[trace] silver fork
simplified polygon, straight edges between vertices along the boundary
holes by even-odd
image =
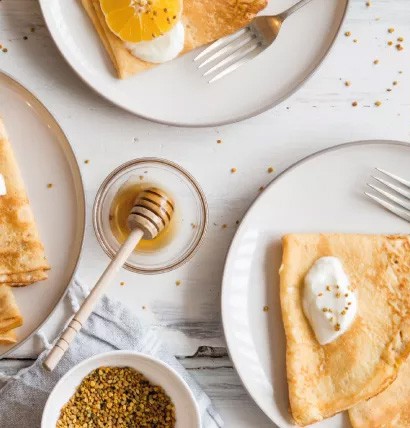
[[[234,71],[247,62],[255,57],[272,44],[278,35],[282,25],[286,18],[302,7],[308,4],[311,0],[300,0],[290,8],[279,14],[274,16],[260,16],[253,19],[250,24],[237,32],[231,35],[218,40],[209,46],[193,59],[197,62],[202,60],[197,67],[201,69],[209,65],[209,67],[202,76],[207,76],[216,73],[208,82],[211,83]]]
[[[410,222],[410,181],[404,179],[398,176],[379,168],[376,168],[377,171],[391,179],[389,180],[383,178],[372,176],[373,179],[382,184],[384,188],[368,183],[366,184],[377,193],[376,195],[365,191],[365,195],[384,207],[391,212],[405,220]],[[393,192],[385,190],[386,188],[391,189]]]

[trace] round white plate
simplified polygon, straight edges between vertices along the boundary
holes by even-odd
[[[278,270],[281,263],[281,238],[284,234],[293,232],[390,233],[410,233],[410,227],[408,223],[385,210],[366,198],[363,193],[375,167],[380,167],[409,179],[410,145],[404,143],[375,141],[343,145],[317,153],[297,163],[275,179],[252,206],[243,220],[232,243],[225,265],[222,294],[222,313],[224,330],[230,354],[241,379],[251,396],[270,419],[282,428],[292,427],[288,414],[288,394],[285,364],[285,344],[279,300],[279,281]],[[346,415],[338,415],[314,426],[325,428],[350,427]],[[262,311],[265,305],[269,306],[269,312]]]
[[[44,17],[51,34],[64,57],[82,79],[101,95],[120,107],[147,119],[168,124],[182,126],[212,126],[238,121],[263,112],[285,99],[300,87],[320,64],[333,44],[346,12],[348,0],[316,0],[297,12],[286,21],[277,40],[270,48],[234,73],[212,84],[208,83],[193,61],[196,53],[192,52],[180,58],[125,80],[116,79],[112,64],[79,0],[58,1],[52,0],[39,0]],[[292,4],[295,0],[272,0],[263,14],[279,13]]]
[[[150,381],[155,384],[162,386],[174,403],[176,411],[176,428],[200,428],[200,418],[198,406],[192,393],[188,385],[175,370],[166,364],[159,360],[150,356],[135,352],[129,351],[113,351],[92,357],[80,363],[70,370],[57,384],[51,393],[44,408],[41,427],[44,428],[54,428],[58,419],[60,411],[63,406],[71,397],[85,376],[97,368],[103,366],[131,367],[140,372]]]
[[[19,346],[45,322],[63,296],[75,270],[82,245],[85,221],[85,207],[83,187],[80,172],[74,154],[66,137],[56,121],[45,107],[26,89],[7,75],[0,73],[0,115],[3,119],[22,174],[35,218],[51,269],[48,280],[25,287],[13,289],[19,307],[24,319],[24,325],[17,330],[18,344],[13,346],[0,346],[0,358],[10,351]],[[47,183],[53,183],[53,188],[47,188]]]

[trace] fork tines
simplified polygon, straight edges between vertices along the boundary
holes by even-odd
[[[381,205],[391,212],[409,222],[410,222],[410,181],[404,179],[396,175],[379,168],[375,168],[378,172],[389,178],[388,180],[380,177],[372,176],[372,178],[382,185],[382,187],[369,183],[366,184],[377,194],[366,192],[364,193],[373,200]]]
[[[205,68],[204,76],[215,74],[209,81],[209,84],[232,72],[256,56],[262,49],[262,41],[258,34],[250,27],[245,27],[234,34],[218,40],[209,46],[196,57],[194,59],[195,62],[201,61],[198,67],[200,69]]]

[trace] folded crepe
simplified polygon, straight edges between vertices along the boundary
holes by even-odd
[[[3,338],[3,340],[9,340],[13,337],[14,333],[8,333],[12,330],[22,325],[23,319],[17,306],[12,290],[9,286],[5,285],[0,285],[0,339]]]
[[[353,428],[386,428],[390,427],[399,428],[410,428],[410,357],[403,364],[400,369],[396,380],[386,389],[378,395],[357,405],[349,410],[349,415]]]
[[[17,341],[17,336],[15,330],[11,330],[9,331],[4,333],[0,333],[0,345],[8,345],[15,344]]]
[[[293,418],[298,425],[304,426],[334,415],[376,395],[383,391],[395,380],[401,363],[407,359],[410,349],[410,236],[387,236],[324,234],[297,235],[288,235],[283,238],[283,262],[280,272],[280,297],[287,344],[286,357],[290,405]],[[321,346],[317,341],[309,322],[304,314],[302,304],[304,277],[315,261],[324,256],[334,256],[340,259],[358,298],[358,313],[350,329],[330,344]],[[364,426],[375,428],[374,424]]]
[[[0,197],[0,284],[17,285],[27,285],[47,278],[47,272],[49,265],[45,258],[44,249],[40,239],[26,193],[23,181],[2,121],[0,118],[0,173],[4,177],[7,193]]]
[[[185,28],[185,44],[183,53],[187,52],[230,34],[247,25],[255,16],[261,10],[267,5],[267,0],[184,0],[182,20]],[[124,42],[113,33],[107,26],[104,15],[101,9],[99,0],[82,0],[83,5],[96,29],[106,49],[117,72],[119,78],[125,78],[148,69],[157,65],[140,60],[133,55],[125,48]]]

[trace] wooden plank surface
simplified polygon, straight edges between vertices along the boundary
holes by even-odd
[[[45,27],[38,2],[34,0],[1,0],[0,5],[0,43],[9,51],[0,53],[0,68],[19,80],[37,95],[53,113],[67,134],[76,152],[82,171],[88,200],[87,205],[89,218],[79,276],[84,283],[92,285],[108,261],[95,239],[90,219],[90,215],[95,194],[101,182],[110,171],[123,162],[135,157],[152,156],[164,157],[179,163],[192,172],[204,188],[210,206],[210,226],[207,238],[199,253],[190,263],[176,271],[156,277],[140,277],[124,271],[110,292],[112,296],[123,301],[145,321],[159,327],[168,346],[210,395],[229,427],[269,427],[273,426],[247,395],[227,356],[220,320],[220,288],[225,255],[240,219],[257,195],[259,187],[267,184],[275,175],[266,173],[271,165],[279,172],[307,154],[325,147],[348,141],[381,138],[410,141],[410,51],[405,43],[405,50],[399,53],[386,45],[388,27],[395,27],[395,35],[410,40],[410,2],[406,0],[373,0],[368,8],[364,0],[352,0],[343,31],[351,31],[352,37],[340,36],[331,54],[316,74],[301,90],[275,109],[236,125],[205,129],[186,129],[169,127],[147,122],[120,110],[98,96],[81,81],[62,58]],[[15,354],[17,358],[0,361],[0,371],[10,373],[32,362],[21,358],[39,351],[32,342]],[[54,336],[67,316],[67,308],[61,307],[49,321],[46,332],[50,337]],[[386,91],[396,79],[399,84],[390,92]],[[378,109],[374,104],[378,99],[383,103]],[[238,168],[236,175],[229,172],[232,167]],[[352,108],[352,101],[358,101],[358,107]],[[376,66],[372,63],[376,58],[381,62]],[[120,288],[119,281],[127,284]]]

